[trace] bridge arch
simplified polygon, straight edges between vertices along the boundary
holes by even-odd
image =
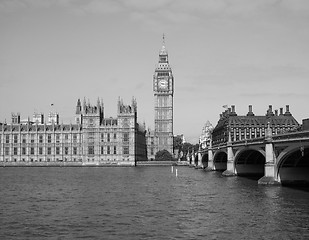
[[[223,150],[221,150],[217,152],[214,155],[213,163],[214,165],[214,170],[221,171],[225,171],[227,168],[227,152]]]
[[[250,147],[245,147],[238,150],[235,155],[235,161],[234,159],[235,168],[237,175],[242,176],[246,176],[259,178],[264,176],[266,158],[265,157],[265,152],[264,150],[260,148]]]
[[[204,153],[202,156],[202,161],[201,159],[202,163],[202,167],[204,168],[207,168],[208,166],[209,157],[208,153]]]
[[[305,145],[300,145],[300,144],[288,147],[281,152],[277,158],[277,177],[280,181],[282,185],[304,185],[309,186],[309,145],[308,143]]]

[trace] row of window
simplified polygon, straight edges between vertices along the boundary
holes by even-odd
[[[32,134],[28,136],[27,134],[22,134],[21,137],[21,143],[26,143],[28,142],[33,143],[37,142],[39,143],[43,143],[44,141],[44,136],[45,135],[41,134],[38,136],[38,140],[36,142],[35,134]],[[94,141],[95,137],[95,136],[94,132],[89,132],[88,135],[88,140],[90,141]],[[18,143],[19,135],[17,134],[13,134],[12,137],[12,142],[14,143]],[[128,143],[129,139],[129,133],[123,133],[123,141]],[[12,135],[6,134],[4,136],[4,143],[10,143],[10,136]],[[52,143],[52,134],[47,134],[46,142],[48,143]],[[56,143],[60,143],[60,134],[56,134],[55,137],[55,141]],[[72,137],[72,141],[75,142],[79,139],[77,134],[73,134]],[[107,132],[106,137],[107,142],[111,142],[111,134]],[[63,140],[68,142],[70,139],[69,138],[69,134],[65,134]],[[105,134],[101,133],[101,142],[104,142],[104,135]],[[117,139],[117,135],[115,132],[113,135],[113,140]],[[2,138],[0,134],[0,144]]]
[[[57,158],[54,160],[50,158],[48,158],[47,157],[46,162],[53,162],[51,161],[61,162],[65,161],[66,163],[67,161],[74,162],[82,162],[82,159],[78,159],[76,158],[70,159],[64,158],[63,160],[58,158]],[[19,160],[17,158],[13,158],[12,161],[15,162],[19,161],[24,162],[44,162],[44,159],[42,158],[37,159],[31,158],[28,160],[25,158],[23,158]],[[5,162],[9,162],[9,158],[5,158],[4,160]]]
[[[249,131],[245,132],[247,133],[238,131],[240,132],[231,133],[231,138],[234,142],[235,141],[246,139],[251,139],[255,138],[264,137],[265,135],[265,131],[255,133],[254,130],[251,133],[251,135]],[[225,134],[221,134],[221,136],[213,138],[213,142],[216,143],[223,142],[227,141],[227,135]],[[274,134],[279,133],[279,129],[278,132],[273,130],[272,133]]]
[[[169,76],[169,72],[158,72],[157,76],[159,77],[164,76]]]
[[[171,120],[172,116],[172,111],[168,109],[159,109],[156,113],[156,119],[165,119],[170,118]]]
[[[109,133],[108,134],[107,132],[106,137],[107,142],[110,142],[111,140],[112,135],[114,140],[118,139],[117,138],[117,134],[115,132],[113,135]],[[95,133],[93,132],[89,132],[88,135],[88,140],[90,140],[90,141],[95,139]],[[102,132],[100,136],[101,142],[104,142],[105,136],[104,132],[103,134]],[[123,133],[123,139],[128,139],[129,134],[127,133]]]
[[[59,162],[82,162],[82,159],[74,158],[71,159],[67,158],[61,159],[57,158],[53,159],[52,158],[48,158],[47,157],[46,162],[50,162],[54,161]],[[29,160],[25,158],[23,158],[19,160],[17,158],[13,158],[12,161],[15,162],[21,161],[22,162],[45,162],[44,158],[34,159],[35,158],[30,158]],[[117,159],[107,159],[108,162],[113,162],[117,161]],[[96,160],[92,159],[87,159],[87,162],[93,162]],[[5,158],[4,160],[5,162],[9,162],[10,161],[9,158]],[[130,159],[122,159],[122,161],[130,161]],[[98,161],[106,162],[106,160],[102,159]]]
[[[167,96],[161,96],[157,99],[158,103],[158,107],[171,107],[168,105],[169,101],[169,97]]]
[[[35,155],[35,148],[33,147],[29,148],[23,147],[19,149],[21,150],[20,154],[23,155],[27,155],[27,151],[29,154],[30,155]],[[4,150],[4,155],[10,155],[10,147],[5,147]],[[63,150],[63,154],[65,155],[69,155],[69,147],[64,147]],[[15,147],[13,147],[12,150],[13,151],[12,154],[14,155],[18,155],[18,150],[19,148]],[[52,149],[51,147],[47,147],[46,150],[47,155],[51,155],[52,153]],[[43,147],[39,147],[37,151],[39,152],[36,152],[40,155],[43,155]],[[73,147],[72,149],[73,151],[73,155],[77,155],[78,154],[78,150],[77,147]],[[56,147],[55,150],[55,154],[59,155],[60,153],[60,147]],[[1,150],[0,148],[0,152],[1,154]]]
[[[117,147],[115,146],[106,146],[106,153],[105,151],[105,147],[101,145],[100,150],[100,154],[117,154]],[[33,147],[29,148],[23,147],[21,149],[20,147],[20,154],[23,155],[27,155],[27,151],[29,155],[35,155],[35,149],[37,149]],[[94,155],[95,153],[95,147],[93,146],[88,146],[88,155]],[[70,149],[69,147],[65,147],[63,148],[62,149],[62,154],[67,155],[71,154],[70,153]],[[18,148],[13,146],[12,151],[12,155],[18,155],[19,153]],[[37,151],[38,156],[39,155],[43,155],[44,153],[44,149],[43,147],[39,147]],[[129,154],[129,146],[123,146],[123,154]],[[73,146],[72,150],[72,154],[75,155],[79,154],[78,148]],[[61,149],[60,147],[56,147],[54,152],[57,156],[61,154]],[[4,155],[10,155],[10,147],[5,147],[4,150]],[[52,155],[52,147],[47,147],[46,150],[46,154],[48,155]],[[0,150],[0,155],[1,153],[1,148]]]
[[[117,154],[117,147],[115,146],[107,146],[106,149],[106,153],[107,155],[112,154]],[[95,153],[95,151],[94,146],[88,146],[88,155],[94,155]],[[122,151],[123,149],[122,154],[127,155],[129,154],[129,146],[123,146]],[[103,146],[102,145],[100,149],[100,153],[101,155],[105,154],[105,147]]]
[[[25,134],[21,134],[21,142],[23,143],[27,143],[27,140],[31,139],[30,140],[31,143],[34,143],[36,139],[36,134],[31,134],[29,135]],[[18,143],[19,136],[18,134],[14,134],[13,133],[12,138],[13,143]],[[4,142],[6,143],[10,143],[10,136],[12,135],[6,134],[4,136]],[[38,135],[38,141],[39,143],[43,143],[44,141],[44,136],[45,135],[42,134]],[[47,134],[46,137],[46,141],[49,143],[53,142],[52,141],[52,134]],[[72,139],[69,139],[69,134],[64,134],[63,138],[61,138],[65,141],[68,141]],[[78,136],[77,134],[73,134],[72,137],[73,142],[76,142],[78,138]],[[56,142],[60,142],[60,134],[56,134],[55,137]],[[1,134],[0,136],[0,144],[1,142]]]
[[[258,135],[262,135],[262,137],[265,133],[266,129],[263,128],[259,129],[261,128],[257,128],[255,129],[251,129],[251,133],[254,137],[255,133]],[[292,128],[273,128],[272,131],[273,134],[277,134],[277,133],[290,130]],[[242,129],[234,128],[236,129],[231,128],[233,134],[234,131],[234,133],[244,135],[245,133],[244,129]],[[250,135],[250,129],[248,128],[245,129],[246,131],[246,135]]]
[[[171,131],[170,128],[171,127],[170,123],[162,122],[160,122],[156,124],[156,127],[157,131],[162,132],[167,132]]]

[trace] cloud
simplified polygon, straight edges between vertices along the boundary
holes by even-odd
[[[141,24],[145,24],[150,26],[176,24],[182,23],[193,24],[199,23],[201,19],[214,19],[247,18],[251,18],[256,15],[264,16],[266,14],[271,17],[281,11],[297,15],[301,13],[308,14],[309,10],[309,1],[305,0],[214,0],[158,0],[154,1],[138,0],[47,0],[2,0],[0,3],[0,12],[11,12],[23,9],[38,9],[54,7],[65,8],[68,12],[79,15],[100,14],[106,15],[121,14],[127,14],[133,20],[139,21],[142,20]]]
[[[309,4],[308,0],[283,0],[279,1],[281,6],[289,11],[292,11],[298,14],[302,12],[304,12],[304,13],[309,11]]]
[[[102,1],[95,0],[91,1],[86,1],[82,2],[79,4],[73,4],[72,2],[66,5],[67,9],[68,7],[69,12],[79,15],[98,14],[115,14],[123,12],[124,10],[123,6],[117,1]]]
[[[105,13],[109,11],[114,12],[121,11],[125,9],[129,11],[137,11],[148,12],[161,11],[165,9],[179,14],[186,12],[190,13],[193,15],[197,13],[218,13],[223,12],[232,14],[247,13],[251,13],[257,11],[263,11],[268,8],[277,7],[283,8],[289,11],[299,12],[304,11],[309,11],[309,2],[306,0],[258,0],[260,1],[252,0],[193,0],[189,1],[185,0],[158,0],[154,1],[140,0],[82,0],[84,1],[76,0],[1,0],[0,5],[0,9],[5,10],[10,10],[22,8],[44,8],[54,6],[83,9],[88,12]]]
[[[139,90],[144,88],[145,86],[146,85],[142,82],[139,83],[135,85],[135,90]]]
[[[298,93],[294,92],[294,93],[289,92],[277,93],[269,90],[269,92],[265,92],[265,90],[264,90],[261,92],[241,93],[239,95],[239,96],[247,98],[255,98],[259,99],[264,98],[271,98],[275,99],[280,98],[286,99],[291,98],[307,98],[308,96],[308,94],[304,93]]]
[[[125,6],[129,9],[135,11],[143,11],[151,12],[160,10],[168,8],[174,1],[172,0],[158,0],[154,1],[136,0],[127,0],[123,1],[119,1]]]

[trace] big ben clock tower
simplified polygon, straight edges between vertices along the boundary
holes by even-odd
[[[174,80],[171,68],[169,64],[168,57],[168,53],[165,47],[165,39],[163,34],[163,44],[161,50],[159,54],[159,61],[154,73],[153,80],[154,101],[155,125],[154,134],[155,148],[155,152],[162,150],[168,150],[173,156],[173,102],[174,84]]]

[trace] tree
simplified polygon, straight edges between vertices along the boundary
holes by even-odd
[[[156,161],[172,161],[173,159],[173,157],[167,150],[163,149],[165,150],[161,150],[156,153],[155,158]]]
[[[176,159],[179,159],[181,156],[182,151],[183,139],[183,135],[176,135],[178,136],[174,136],[173,141],[174,153],[174,157],[175,155]]]
[[[191,143],[185,142],[184,145],[183,143],[181,148],[183,153],[182,158],[181,160],[184,161],[186,161],[186,156],[189,150],[191,151],[193,145]]]
[[[194,147],[194,151],[197,152],[199,149],[199,144],[196,144],[192,147]]]
[[[180,151],[183,143],[182,140],[182,138],[179,134],[178,136],[175,136],[174,138],[174,142],[173,146],[174,144],[174,149],[179,149]]]

